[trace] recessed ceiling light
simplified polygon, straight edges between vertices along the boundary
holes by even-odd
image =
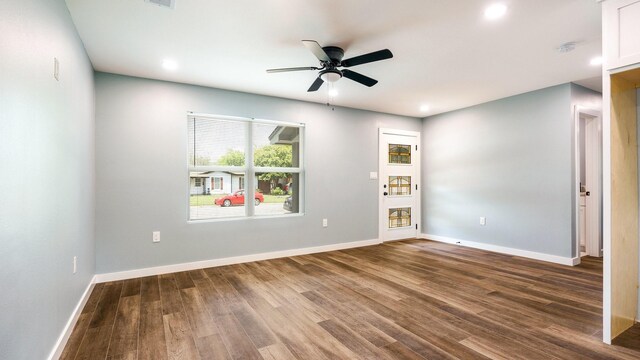
[[[598,56],[593,58],[590,60],[590,65],[594,66],[598,66],[602,65],[603,61],[603,60],[602,56]]]
[[[428,105],[425,104],[420,106],[420,111],[423,112],[428,112],[430,109],[429,105]]]
[[[331,97],[336,97],[338,94],[338,90],[334,88],[335,89],[331,89],[328,91],[328,95]]]
[[[173,60],[166,59],[162,61],[162,66],[165,70],[169,70],[171,71],[176,70],[178,66],[177,63]]]
[[[499,3],[495,3],[497,4],[493,4],[486,8],[484,14],[486,18],[490,20],[494,20],[498,19],[502,17],[506,14],[507,9],[506,5]]]

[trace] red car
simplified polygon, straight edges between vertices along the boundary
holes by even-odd
[[[244,198],[245,200],[244,190],[239,190],[234,193],[220,198],[215,199],[215,204],[224,207],[228,207],[234,205],[244,205]],[[256,206],[265,201],[262,193],[256,191],[254,197],[254,203]]]

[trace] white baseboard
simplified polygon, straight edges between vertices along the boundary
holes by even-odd
[[[340,243],[328,245],[286,250],[224,258],[161,266],[109,273],[96,274],[96,283],[122,280],[141,277],[157,275],[190,270],[258,261],[286,257],[333,251],[375,245],[383,243],[377,239],[373,239],[344,243]]]
[[[47,360],[54,360],[59,359],[69,338],[76,323],[83,309],[87,302],[96,282],[96,276],[94,276],[88,285],[66,324]]]
[[[538,260],[565,265],[573,266],[579,264],[580,260],[579,257],[571,258],[518,249],[495,245],[458,239],[448,237],[426,234],[420,234],[421,238],[429,240],[468,247],[504,254],[518,256]]]

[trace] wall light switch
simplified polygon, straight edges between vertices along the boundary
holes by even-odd
[[[485,226],[486,224],[486,217],[480,217],[480,225]]]
[[[369,176],[370,180],[374,180],[378,179],[378,173],[376,172],[370,172],[370,175]]]
[[[154,231],[153,234],[152,241],[155,243],[160,242],[160,231]]]
[[[328,227],[328,219],[324,218],[326,219],[323,219],[322,223],[323,227]]]

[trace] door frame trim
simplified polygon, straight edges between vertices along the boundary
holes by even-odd
[[[573,208],[574,208],[575,256],[578,265],[580,262],[580,217],[579,213],[580,209],[580,151],[579,140],[580,118],[582,114],[596,119],[600,130],[598,135],[599,141],[596,153],[600,155],[599,160],[600,179],[599,184],[594,191],[590,190],[598,200],[599,205],[597,211],[591,211],[585,215],[587,219],[587,223],[600,222],[600,215],[603,204],[602,196],[603,184],[603,156],[602,152],[603,148],[603,137],[602,116],[601,112],[595,109],[577,105],[574,108],[574,155],[573,159],[574,163],[574,184],[575,188]],[[600,233],[600,241],[603,242],[603,233]],[[603,229],[602,224],[598,224],[601,231]],[[585,243],[587,247],[589,239],[585,239]],[[585,158],[588,152],[585,148]],[[600,256],[602,256],[602,247],[600,250]]]
[[[382,192],[384,180],[382,176],[382,167],[387,165],[384,158],[380,156],[382,139],[383,134],[406,136],[416,137],[416,142],[418,149],[415,153],[415,164],[412,157],[412,165],[417,166],[416,177],[416,183],[418,186],[418,190],[415,190],[416,199],[416,204],[415,209],[412,209],[412,218],[417,226],[414,237],[419,238],[422,230],[421,221],[421,195],[422,191],[421,174],[421,133],[417,131],[413,131],[388,128],[379,128],[378,135],[378,180],[377,184],[378,198],[377,214],[378,220],[378,237],[381,242],[390,241],[394,240],[385,240],[384,235],[386,221],[384,221],[385,217],[382,210],[383,197]]]

